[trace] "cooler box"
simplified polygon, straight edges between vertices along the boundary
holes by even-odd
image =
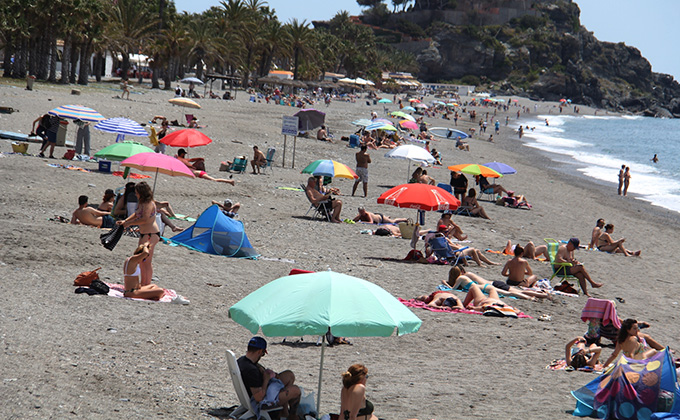
[[[25,154],[27,153],[28,143],[24,143],[12,142],[11,146],[14,153],[18,153]]]
[[[98,165],[99,163],[99,172],[107,173],[111,173],[111,161],[105,160],[99,160]]]
[[[349,144],[348,146],[353,148],[355,147],[359,147],[360,142],[360,138],[358,135],[354,134],[353,134],[349,136]]]
[[[66,135],[67,131],[68,121],[61,120],[60,123],[57,133],[57,139],[56,146],[65,146],[66,144]]]

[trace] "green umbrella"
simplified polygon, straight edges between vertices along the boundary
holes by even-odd
[[[139,153],[149,152],[153,153],[154,150],[137,142],[131,141],[123,141],[123,142],[111,144],[93,155],[96,157],[116,161],[122,161],[130,157]]]
[[[356,337],[390,336],[396,331],[399,336],[418,331],[422,321],[392,295],[377,285],[362,279],[330,271],[316,273],[302,274],[283,277],[273,281],[253,292],[238,302],[229,309],[229,317],[255,334],[261,330],[265,336],[273,337],[282,336],[325,335],[329,330],[333,336]],[[322,345],[317,402],[317,414],[320,407],[320,397],[324,355],[326,342],[322,338]]]

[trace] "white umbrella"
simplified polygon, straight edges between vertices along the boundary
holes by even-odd
[[[434,157],[425,149],[414,145],[402,145],[386,153],[385,157],[391,158],[404,159],[408,160],[409,164],[407,176],[407,181],[410,171],[410,167],[411,161],[417,162],[421,164],[433,164],[435,161]]]
[[[125,118],[111,118],[100,122],[95,125],[94,128],[104,132],[118,134],[117,142],[123,140],[125,135],[144,137],[149,136],[146,131],[140,124],[133,120]]]
[[[188,77],[181,80],[182,83],[186,83],[187,84],[192,83],[200,85],[202,85],[205,83],[199,79],[195,77]]]

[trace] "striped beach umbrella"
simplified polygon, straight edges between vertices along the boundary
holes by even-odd
[[[365,127],[365,131],[382,130],[393,131],[397,131],[397,129],[392,125],[381,122],[377,122]]]
[[[48,114],[57,116],[61,118],[74,119],[74,120],[78,119],[82,121],[91,122],[98,122],[103,120],[106,118],[93,109],[79,105],[64,105],[48,111]]]
[[[94,128],[104,132],[118,134],[142,137],[146,137],[149,135],[146,131],[140,124],[133,120],[126,118],[111,118],[99,122],[94,127]]]
[[[354,171],[346,165],[332,160],[318,160],[313,162],[303,169],[300,173],[308,173],[317,176],[339,177],[353,179],[359,178]]]

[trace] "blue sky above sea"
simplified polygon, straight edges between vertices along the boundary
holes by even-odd
[[[624,42],[639,49],[652,65],[654,71],[673,75],[676,80],[680,80],[680,56],[672,47],[675,41],[680,38],[680,0],[656,0],[652,1],[630,0],[575,0],[581,10],[581,23],[600,40],[612,42]],[[276,10],[278,18],[284,23],[294,18],[306,21],[331,19],[339,10],[346,10],[353,15],[359,14],[362,9],[354,0],[301,0],[267,0],[268,5]],[[219,6],[220,0],[175,0],[177,10],[193,13],[199,13],[213,6]],[[391,8],[391,0],[386,2]]]

